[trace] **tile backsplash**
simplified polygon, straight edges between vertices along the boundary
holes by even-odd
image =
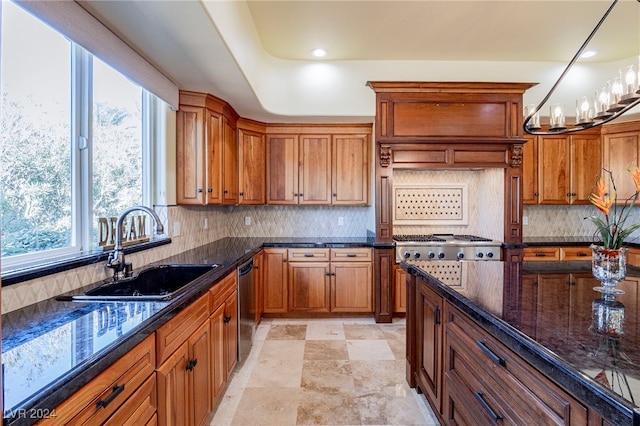
[[[227,237],[366,237],[368,230],[375,228],[373,207],[293,206],[223,206],[209,207],[172,206],[155,208],[163,221],[168,235],[172,240],[171,244],[127,255],[127,260],[132,262],[135,270],[143,266],[199,246]],[[104,262],[98,263],[27,281],[2,288],[2,303],[1,312],[6,313],[104,279],[111,275],[111,271],[106,268]]]

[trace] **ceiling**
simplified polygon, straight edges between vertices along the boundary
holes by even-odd
[[[208,92],[228,101],[242,116],[268,122],[289,121],[371,121],[375,113],[375,94],[366,85],[367,81],[496,81],[540,83],[525,94],[525,103],[538,103],[546,93],[610,5],[608,0],[533,1],[519,0],[488,1],[478,0],[351,1],[271,0],[197,1],[193,0],[90,1],[78,2],[163,72],[182,89]],[[571,108],[576,97],[590,94],[640,52],[640,3],[635,0],[621,0],[590,45],[599,53],[568,83],[566,91],[557,90]],[[315,47],[325,47],[329,54],[320,61],[312,59],[309,51]]]

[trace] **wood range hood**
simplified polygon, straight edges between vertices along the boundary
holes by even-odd
[[[434,82],[381,82],[371,81],[366,84],[376,92],[375,146],[376,152],[375,194],[376,198],[376,241],[381,242],[392,242],[392,189],[394,169],[452,169],[501,168],[505,169],[504,243],[516,244],[522,243],[522,158],[524,138],[522,129],[523,115],[522,95],[533,83]]]

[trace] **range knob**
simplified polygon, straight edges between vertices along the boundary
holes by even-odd
[[[429,258],[430,259],[436,258],[435,257],[435,253],[433,252],[429,252],[428,256]]]
[[[408,252],[404,252],[403,255],[404,258],[408,259],[410,257],[410,253]]]
[[[488,258],[493,258],[494,255],[493,252],[488,252],[487,255]]]
[[[464,257],[464,253],[461,252],[457,254],[457,258],[459,259],[463,259]]]
[[[438,254],[438,258],[440,259],[443,259],[445,255],[443,252],[441,252]]]
[[[414,254],[414,258],[417,259],[419,259],[421,255],[420,252],[415,252]]]
[[[477,255],[477,257],[481,259],[483,258],[483,254],[482,252],[478,252]]]

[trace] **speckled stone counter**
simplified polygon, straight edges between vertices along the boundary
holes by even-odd
[[[73,302],[51,299],[2,315],[2,352],[4,425],[25,425],[34,423],[115,361],[134,347],[180,311],[206,292],[241,263],[248,259],[262,247],[372,247],[376,246],[372,238],[226,238],[163,260],[157,264],[221,264],[222,266],[207,273],[193,282],[186,291],[170,301],[128,302]],[[79,294],[104,282],[94,283],[66,295]]]
[[[440,278],[431,261],[401,264],[410,273],[427,278],[437,292],[476,321],[489,333],[504,343],[544,374],[551,378],[614,425],[640,425],[640,411],[637,406],[640,399],[640,329],[638,325],[640,310],[639,296],[640,270],[629,267],[627,279],[618,286],[626,292],[605,303],[602,294],[592,289],[600,283],[592,277],[590,262],[541,262],[507,265],[503,262],[459,262],[455,267],[460,267],[459,279],[451,279],[450,267],[445,278]],[[505,265],[508,271],[521,271],[519,280],[504,280]],[[624,333],[616,337],[615,329]],[[603,319],[608,312],[609,320]]]

